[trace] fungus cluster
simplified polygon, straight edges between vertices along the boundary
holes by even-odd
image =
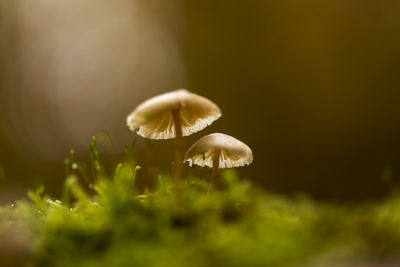
[[[199,131],[210,125],[222,115],[221,111],[217,105],[208,99],[188,91],[184,89],[180,89],[153,97],[147,100],[135,108],[131,114],[127,117],[127,124],[130,130],[145,138],[152,139],[168,139],[175,138],[175,153],[174,178],[177,185],[182,182],[183,168],[183,163],[188,162],[202,167],[207,166],[213,169],[212,176],[212,184],[215,184],[215,178],[220,168],[229,168],[249,165],[253,159],[252,151],[247,145],[233,137],[225,134],[216,133],[205,136],[200,139],[191,146],[184,157],[184,143],[183,136],[187,136]]]

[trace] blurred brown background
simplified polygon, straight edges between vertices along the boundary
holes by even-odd
[[[396,186],[397,172],[400,166],[400,87],[399,82],[400,60],[400,1],[317,0],[297,1],[222,1],[157,0],[141,1],[115,0],[62,1],[58,0],[16,1],[0,0],[0,200],[11,199],[22,194],[26,188],[43,183],[56,195],[59,191],[63,176],[63,159],[71,148],[75,148],[79,160],[87,160],[91,135],[103,136],[101,130],[107,130],[113,138],[112,144],[100,146],[102,159],[111,167],[120,158],[124,148],[136,137],[125,125],[126,115],[138,104],[149,97],[178,88],[186,88],[209,98],[218,104],[224,113],[223,117],[205,130],[186,138],[187,146],[203,135],[212,132],[224,132],[244,141],[253,149],[255,160],[253,165],[241,169],[240,173],[269,190],[282,193],[304,192],[321,199],[365,199],[382,196]],[[172,141],[146,143],[141,139],[138,163],[156,171],[168,171],[173,158]],[[149,157],[154,164],[148,167]],[[150,145],[153,152],[147,152]]]

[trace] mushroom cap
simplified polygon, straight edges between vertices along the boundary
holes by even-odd
[[[207,166],[211,168],[213,167],[213,157],[219,153],[219,168],[228,168],[244,166],[252,163],[253,159],[252,151],[246,144],[231,136],[220,133],[212,133],[201,138],[190,147],[185,156],[185,161],[189,162],[190,167],[194,164],[202,167]]]
[[[203,129],[219,118],[222,114],[218,106],[214,103],[206,98],[190,92],[184,89],[181,89],[166,93],[150,98],[138,106],[127,118],[127,125],[131,131],[136,131],[140,136],[151,139],[166,139],[175,138],[175,132],[174,123],[172,115],[173,110],[179,112],[183,136],[187,136]]]

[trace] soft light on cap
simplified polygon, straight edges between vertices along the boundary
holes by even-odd
[[[214,133],[203,137],[193,144],[186,153],[185,162],[189,162],[190,167],[194,164],[202,167],[207,166],[211,168],[213,167],[213,160],[214,156],[219,156],[219,168],[228,168],[244,166],[252,163],[253,159],[252,151],[246,144],[231,136],[220,133]]]
[[[131,131],[136,131],[140,136],[151,139],[165,139],[176,138],[173,119],[172,112],[178,112],[180,119],[182,130],[182,135],[187,136],[203,129],[219,118],[222,114],[218,106],[208,99],[190,92],[184,89],[180,89],[153,97],[139,105],[127,118],[127,124]]]

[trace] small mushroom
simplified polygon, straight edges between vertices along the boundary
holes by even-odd
[[[244,166],[252,163],[253,159],[252,151],[246,144],[231,136],[220,133],[212,133],[201,138],[192,145],[186,153],[184,162],[189,162],[190,167],[194,164],[202,167],[207,166],[212,168],[212,176],[211,185],[215,187],[215,179],[220,168],[228,168]]]
[[[180,89],[153,97],[139,105],[127,118],[127,124],[131,131],[136,131],[141,137],[152,139],[166,139],[175,138],[175,163],[174,174],[176,182],[180,183],[182,179],[183,165],[183,151],[184,147],[183,136],[187,136],[203,129],[219,118],[222,114],[218,106],[211,101],[201,96],[191,93],[184,89]]]

